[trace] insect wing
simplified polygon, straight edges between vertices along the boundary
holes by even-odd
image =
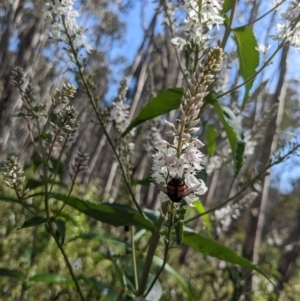
[[[201,183],[200,183],[196,185],[193,185],[195,186],[189,188],[185,190],[184,194],[181,196],[184,197],[192,193],[198,189],[201,185]]]
[[[153,183],[158,189],[166,194],[168,194],[167,188],[164,187],[160,185],[153,179],[152,179],[151,183]]]

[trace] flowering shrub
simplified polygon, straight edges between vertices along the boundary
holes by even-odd
[[[168,45],[172,45],[173,58],[180,73],[181,87],[169,87],[150,99],[133,118],[134,99],[130,104],[130,75],[121,81],[117,97],[105,107],[97,90],[98,79],[89,71],[88,58],[93,55],[93,41],[78,23],[81,16],[75,7],[81,4],[71,0],[45,1],[43,8],[45,23],[50,38],[55,41],[56,47],[68,57],[65,68],[71,71],[71,84],[60,85],[45,104],[41,102],[22,67],[15,66],[10,77],[20,97],[21,108],[14,111],[14,117],[22,119],[27,128],[31,173],[27,173],[17,154],[9,155],[3,164],[3,183],[11,190],[0,195],[0,200],[13,201],[29,214],[20,226],[20,231],[29,228],[38,229],[34,234],[42,236],[40,224],[64,262],[55,268],[55,273],[43,271],[39,273],[29,266],[26,270],[0,267],[0,275],[14,278],[22,283],[22,292],[17,300],[26,300],[27,282],[68,285],[68,289],[51,294],[51,300],[58,300],[61,294],[68,294],[68,300],[162,300],[161,273],[165,270],[175,277],[185,295],[184,300],[199,300],[185,280],[168,263],[170,252],[184,244],[200,254],[207,255],[222,262],[211,261],[215,269],[233,283],[234,293],[214,292],[217,300],[244,300],[248,290],[266,285],[268,292],[277,294],[281,284],[274,289],[274,278],[257,265],[269,185],[268,170],[298,151],[299,143],[289,143],[286,153],[273,155],[277,149],[282,110],[278,110],[274,124],[276,128],[268,157],[258,171],[249,177],[247,167],[251,165],[247,158],[256,155],[259,133],[254,127],[245,134],[236,113],[242,113],[247,105],[254,78],[264,70],[279,51],[288,46],[299,49],[299,3],[291,1],[282,15],[283,23],[277,23],[277,34],[271,37],[280,42],[274,52],[259,69],[259,52],[266,55],[271,45],[258,44],[251,27],[254,21],[242,27],[234,27],[236,1],[187,1],[163,1],[157,2],[157,13],[163,14],[166,28]],[[95,150],[109,168],[109,174],[105,185],[100,185],[103,193],[101,200],[91,201],[88,190],[82,187],[85,177],[89,178],[93,166],[87,153],[79,151],[72,157],[70,149],[75,145],[80,150],[80,142],[77,138],[80,124],[87,122],[101,131],[102,136]],[[252,206],[261,193],[259,218],[257,224],[257,233],[253,247],[253,262],[222,243],[233,222],[241,217],[243,210]],[[226,47],[230,35],[233,35],[239,63],[239,75],[243,82],[228,89],[223,67],[230,58]],[[126,254],[115,253],[111,248],[104,249],[78,246],[77,257],[67,248],[74,240],[95,238],[125,248]],[[230,189],[216,205],[213,201],[215,178],[224,162],[231,164],[226,177],[230,179]],[[82,228],[77,222],[72,239],[67,234],[68,224],[76,218],[83,219],[83,229],[87,231],[95,220],[101,225],[101,231],[74,234]],[[234,282],[229,264],[234,264],[236,268],[255,272],[255,277],[246,285],[244,280]],[[244,94],[237,98],[235,111],[221,103],[221,97],[229,95],[228,101],[233,103],[233,95],[242,86]],[[148,185],[147,196],[153,201],[157,192],[159,201],[149,209],[141,196],[140,185]],[[91,115],[85,116],[75,104],[74,97],[84,94],[84,107],[89,107]],[[116,231],[106,226],[124,227],[125,237],[122,242],[115,237]],[[141,170],[136,173],[136,163],[139,159],[148,169],[145,179]],[[111,182],[119,170],[118,180],[121,184],[116,192]],[[204,231],[199,232],[192,222],[201,220]],[[257,128],[264,129],[266,118],[256,123]],[[141,160],[141,144],[147,153]],[[98,261],[103,264],[103,270],[96,268]],[[213,175],[209,186],[206,174]],[[102,149],[104,143],[110,149],[105,153]],[[200,200],[206,193],[206,205]],[[148,127],[147,134],[141,130],[142,126]],[[210,123],[210,116],[214,116],[215,124]],[[270,11],[280,8],[278,3]],[[263,179],[265,186],[261,189],[260,184]],[[38,244],[35,240],[33,246],[38,249]],[[107,267],[103,261],[111,262]],[[110,275],[105,278],[103,271]],[[205,127],[206,142],[203,135]],[[68,170],[68,176],[62,172]]]

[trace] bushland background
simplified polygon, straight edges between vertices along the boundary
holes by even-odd
[[[127,198],[118,166],[104,135],[95,121],[94,112],[81,88],[77,77],[70,71],[68,58],[56,42],[48,37],[42,1],[8,0],[0,2],[0,161],[15,153],[23,164],[29,180],[34,173],[32,165],[35,156],[24,120],[12,116],[21,106],[19,94],[12,85],[11,74],[13,66],[21,66],[34,88],[39,102],[48,105],[55,89],[68,81],[79,88],[72,103],[77,109],[80,124],[76,138],[64,156],[61,183],[68,183],[70,165],[77,151],[86,152],[90,157],[88,168],[82,174],[76,188],[76,195],[102,202],[118,200],[121,204]],[[292,155],[261,176],[261,180],[250,186],[245,193],[257,192],[256,199],[225,227],[210,214],[210,235],[260,266],[274,281],[277,289],[281,292],[278,298],[274,293],[274,288],[261,276],[257,276],[257,286],[254,292],[249,272],[235,266],[230,266],[211,258],[195,254],[185,246],[173,251],[169,262],[187,282],[196,300],[300,300],[300,289],[299,258],[300,246],[299,157]],[[182,80],[175,57],[169,29],[164,26],[159,4],[151,1],[125,1],[85,0],[77,3],[80,13],[79,23],[86,28],[86,35],[94,50],[87,56],[86,68],[96,84],[101,108],[109,108],[117,93],[119,81],[125,77],[129,83],[128,102],[131,106],[130,118],[134,117],[153,95],[168,88],[180,86]],[[285,154],[289,149],[289,142],[299,135],[299,55],[286,44],[273,61],[256,79],[245,108],[241,111],[241,100],[244,89],[234,90],[219,100],[235,112],[245,132],[246,144],[244,164],[235,184],[236,189],[255,175],[260,168],[267,165],[272,155]],[[55,272],[64,267],[64,263],[44,229],[39,227],[17,230],[29,215],[18,204],[2,201],[0,213],[0,266],[12,269],[26,269],[28,273],[41,272]],[[101,251],[109,249],[120,254],[126,250],[122,247],[111,246],[106,240],[82,235],[93,230],[100,230],[108,235],[123,240],[124,229],[105,226],[69,208],[63,215],[68,224],[69,252],[73,258],[84,257],[83,272],[107,279],[113,283],[115,276],[109,263],[101,257]],[[207,106],[202,117],[200,141],[209,142],[208,131],[214,130],[218,148],[210,160],[207,180],[208,192],[201,200],[207,209],[228,199],[232,174],[232,165],[228,142],[213,111]],[[15,279],[0,276],[0,300],[65,300],[63,295],[74,301],[69,288],[59,284],[31,283],[21,284]],[[151,151],[145,146],[149,125],[143,125],[138,128],[133,178],[138,179],[149,178],[151,165]],[[230,42],[227,47],[222,71],[217,80],[216,90],[225,92],[239,83],[236,48]],[[244,1],[239,4],[237,13],[239,25],[250,23],[260,15],[265,5],[264,1]],[[143,208],[156,209],[160,207],[157,188],[145,185],[136,187],[136,194]],[[275,44],[267,39],[279,17],[276,9],[256,27],[255,23],[251,26],[259,42]],[[185,294],[173,278],[164,273],[161,282],[163,289],[162,300],[186,300]],[[191,225],[194,229],[207,233],[202,221],[198,218]],[[157,120],[155,126],[164,130],[163,120]],[[115,134],[112,126],[108,123],[107,129],[113,138]],[[177,114],[172,111],[166,119],[173,121]],[[0,194],[9,194],[8,189],[1,185]],[[265,188],[268,192],[266,200],[262,200],[262,192]],[[99,300],[91,290],[89,300]],[[258,223],[259,217],[264,223]]]

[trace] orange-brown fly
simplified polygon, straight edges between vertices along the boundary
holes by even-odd
[[[183,178],[176,176],[175,176],[168,182],[166,181],[167,186],[166,187],[162,187],[159,185],[154,181],[155,185],[163,192],[167,195],[172,202],[178,203],[182,201],[184,197],[190,194],[195,191],[195,190],[201,186],[201,184],[188,188]]]

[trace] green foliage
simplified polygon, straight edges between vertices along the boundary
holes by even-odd
[[[0,277],[9,277],[15,279],[19,281],[21,281],[25,280],[25,276],[20,272],[15,270],[12,270],[4,268],[0,268]]]
[[[75,287],[73,281],[61,275],[57,274],[38,274],[29,278],[29,281],[37,282],[41,282],[51,284],[62,284]]]
[[[210,218],[208,214],[206,214],[202,216],[203,222],[207,231],[208,235],[210,235],[212,228],[211,221],[210,223]],[[193,204],[195,207],[198,213],[202,215],[205,211],[206,212],[205,208],[201,200],[196,200],[198,201],[193,202]]]
[[[31,227],[39,225],[44,223],[48,221],[44,217],[36,216],[35,216],[25,221],[19,229]]]
[[[131,225],[140,226],[152,231],[154,227],[153,223],[148,219],[147,219],[135,210],[125,205],[113,203],[114,204],[98,204],[88,201],[74,197],[69,197],[65,195],[59,194],[53,194],[52,197],[56,199],[64,202],[68,205],[99,221],[110,224],[116,226],[120,226]]]
[[[254,80],[255,70],[259,64],[259,52],[255,49],[257,46],[257,42],[252,30],[247,27],[243,27],[233,30],[234,38],[236,42],[237,46],[239,62],[239,73],[247,83],[245,85],[245,89],[246,89],[242,104],[242,109],[244,108],[249,95],[250,90],[252,86]],[[253,78],[250,80],[251,76]]]
[[[220,105],[216,99],[216,97],[214,94],[210,94],[206,99],[209,103],[213,105],[219,119],[219,120],[223,126],[230,144],[233,156],[234,168],[234,178],[238,175],[243,163],[243,156],[245,145],[243,131],[240,124],[238,120],[230,108]]]
[[[217,146],[217,141],[218,135],[216,127],[213,125],[209,125],[207,126],[206,135],[206,144],[208,160],[213,156],[216,150]]]
[[[183,93],[183,88],[174,88],[163,91],[149,101],[145,107],[141,110],[134,120],[132,120],[130,124],[121,136],[123,137],[131,131],[135,127],[141,124],[146,121],[162,115],[168,113],[173,110],[178,109],[180,104]]]
[[[183,242],[202,254],[211,256],[227,262],[233,263],[252,270],[256,271],[261,274],[269,280],[270,280],[266,274],[263,271],[246,259],[240,256],[232,250],[226,247],[218,242],[211,239],[203,236],[195,232],[190,229],[185,229],[184,234]]]

